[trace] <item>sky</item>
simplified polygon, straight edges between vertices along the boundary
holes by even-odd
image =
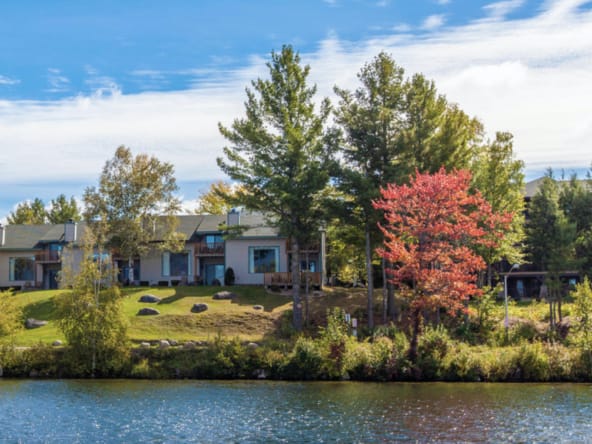
[[[187,211],[212,181],[227,179],[215,164],[226,142],[218,132],[218,122],[227,125],[244,115],[245,88],[256,78],[268,78],[266,64],[272,52],[290,43],[311,68],[309,80],[318,86],[318,100],[326,96],[336,103],[333,87],[356,89],[359,69],[381,51],[389,53],[409,76],[419,72],[435,82],[439,92],[484,123],[487,137],[494,138],[496,130],[512,132],[516,157],[524,161],[527,180],[541,176],[548,168],[568,173],[585,171],[592,163],[592,0],[304,0],[296,1],[278,0],[103,0],[99,1],[55,0],[0,1],[0,222],[21,202],[39,197],[47,203],[62,193],[80,198],[85,188],[97,184],[102,167],[120,145],[128,146],[134,154],[147,153],[172,164]]]

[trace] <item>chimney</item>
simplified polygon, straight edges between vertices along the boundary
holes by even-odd
[[[66,243],[70,243],[78,241],[77,240],[77,223],[70,219],[69,221],[64,224],[64,240]]]
[[[240,212],[235,208],[233,208],[227,215],[227,225],[228,227],[237,226],[240,224]]]
[[[6,229],[0,222],[0,247],[5,245],[5,235]]]

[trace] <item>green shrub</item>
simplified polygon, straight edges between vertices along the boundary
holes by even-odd
[[[442,379],[443,361],[452,345],[452,341],[446,329],[442,326],[433,327],[428,326],[420,337],[418,344],[418,351],[416,365],[421,379],[427,380]]]
[[[516,365],[519,370],[520,379],[524,381],[548,381],[550,377],[549,359],[541,342],[535,342],[531,344],[527,343],[521,345],[515,358]]]
[[[444,360],[443,366],[445,370],[444,376],[446,380],[463,381],[480,381],[482,378],[482,370],[478,352],[474,348],[462,343],[454,346],[446,356]]]
[[[323,372],[324,356],[319,342],[309,338],[303,337],[298,338],[292,351],[289,355],[284,369],[283,376],[288,379],[306,380],[325,379],[326,375]]]
[[[224,279],[224,284],[228,286],[231,286],[235,284],[235,275],[234,271],[232,267],[228,267],[225,272]]]

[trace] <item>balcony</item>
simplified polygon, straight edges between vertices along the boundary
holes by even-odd
[[[224,256],[224,242],[216,242],[210,243],[204,242],[197,245],[196,251],[198,256]]]
[[[61,251],[54,251],[46,250],[48,251],[43,251],[36,254],[35,257],[35,261],[38,263],[57,263],[61,262]]]
[[[265,287],[270,287],[274,286],[287,288],[292,286],[292,272],[276,272],[274,273],[264,273],[264,283]],[[309,286],[318,288],[321,287],[321,282],[322,276],[320,272],[310,272],[304,271],[300,273],[300,281],[302,287],[305,287],[308,279]]]

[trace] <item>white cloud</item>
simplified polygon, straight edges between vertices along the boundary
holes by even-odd
[[[441,27],[445,22],[445,19],[444,15],[429,15],[423,22],[421,28],[427,30],[434,30]]]
[[[450,0],[436,0],[436,3],[440,5],[446,5],[450,3],[452,1]]]
[[[19,84],[20,82],[20,80],[11,78],[3,75],[0,75],[0,85],[12,85]]]
[[[422,72],[436,83],[439,90],[468,113],[481,118],[490,137],[497,131],[509,131],[514,134],[517,157],[525,161],[527,176],[551,166],[555,169],[587,168],[591,163],[592,118],[588,109],[592,89],[592,11],[576,11],[585,1],[548,1],[538,16],[519,20],[479,20],[464,26],[443,28],[414,37],[410,34],[393,33],[361,42],[349,42],[332,35],[320,43],[317,51],[302,54],[303,61],[311,65],[311,80],[318,84],[319,96],[333,97],[333,85],[353,89],[358,86],[356,75],[360,68],[380,51],[391,53],[408,74]],[[226,141],[218,134],[217,122],[229,125],[233,119],[244,115],[245,86],[253,79],[267,75],[264,56],[253,56],[248,64],[240,70],[201,74],[191,90],[172,92],[148,92],[131,95],[121,93],[83,96],[47,102],[19,101],[0,101],[0,190],[18,183],[39,184],[43,188],[66,179],[89,185],[96,184],[101,168],[121,143],[130,147],[134,153],[147,152],[173,164],[179,181],[212,181],[224,178],[215,161]],[[183,191],[188,199],[198,195],[196,189]],[[40,195],[32,189],[30,198]],[[64,77],[59,71],[50,74]]]
[[[54,68],[49,68],[47,78],[49,86],[46,90],[48,92],[55,92],[55,93],[68,91],[70,86],[70,80],[66,77],[62,75],[61,70]]]
[[[524,4],[524,0],[505,0],[485,5],[483,8],[488,14],[491,19],[499,20],[503,18],[515,10],[519,8]]]

